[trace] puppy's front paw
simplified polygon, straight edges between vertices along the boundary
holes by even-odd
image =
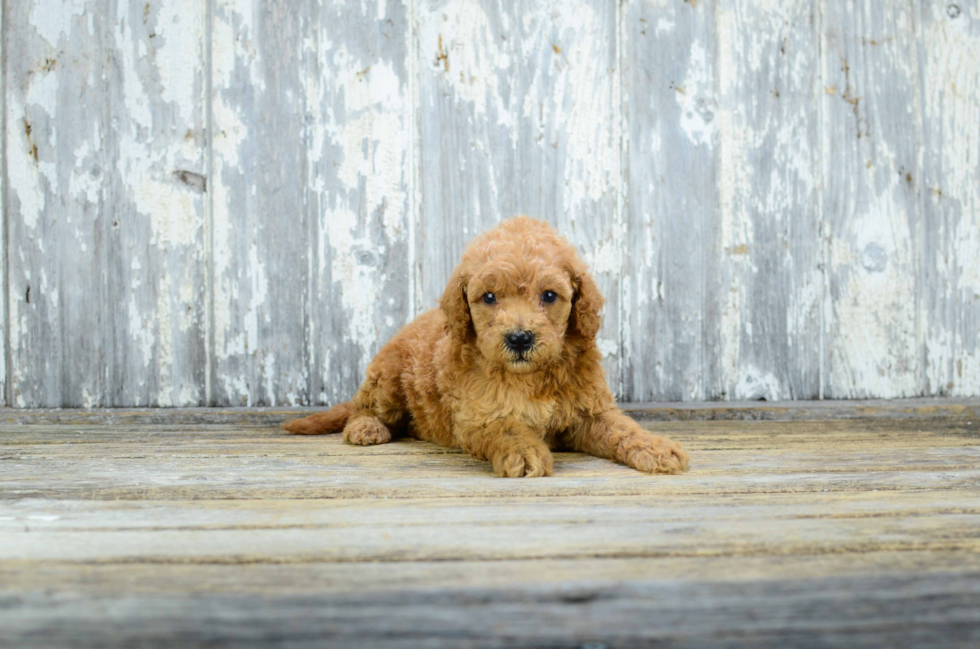
[[[354,445],[374,445],[392,442],[392,434],[385,424],[375,417],[365,416],[349,420],[343,431],[343,438],[346,443]]]
[[[534,443],[521,441],[509,445],[503,448],[493,457],[492,462],[495,473],[502,477],[532,477],[551,476],[553,467],[553,460],[550,450],[541,442]]]
[[[687,470],[689,465],[689,456],[679,444],[667,438],[650,434],[646,434],[630,439],[621,450],[625,463],[638,470],[649,473],[674,474],[679,474]]]

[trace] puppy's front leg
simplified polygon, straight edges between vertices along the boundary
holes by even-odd
[[[514,419],[500,419],[488,423],[480,427],[463,428],[458,434],[463,450],[478,458],[491,461],[496,475],[504,477],[533,477],[548,476],[552,474],[553,461],[550,449],[524,424]]]
[[[617,410],[612,410],[584,419],[578,426],[569,431],[565,441],[574,450],[609,459],[648,473],[680,474],[688,469],[689,456],[679,444],[667,438],[655,435],[641,428],[634,420]]]

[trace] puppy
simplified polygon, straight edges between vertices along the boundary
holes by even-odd
[[[571,449],[616,461],[644,472],[676,474],[687,470],[689,457],[679,444],[646,431],[618,409],[607,385],[595,339],[601,323],[600,313],[604,300],[576,250],[545,222],[517,216],[478,237],[469,245],[441,297],[440,307],[423,314],[399,331],[368,365],[366,378],[352,400],[306,418],[287,422],[284,427],[293,434],[323,434],[341,432],[346,443],[362,445],[382,444],[406,435],[449,447],[458,447],[478,458],[490,461],[497,476],[532,477],[552,475],[552,449]]]

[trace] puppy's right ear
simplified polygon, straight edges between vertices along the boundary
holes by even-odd
[[[451,336],[464,343],[473,330],[466,291],[468,280],[459,267],[453,273],[440,300],[440,306],[447,319],[447,329]]]

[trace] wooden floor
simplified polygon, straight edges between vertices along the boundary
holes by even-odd
[[[0,647],[302,647],[332,644],[363,647],[520,646],[596,647],[669,646],[980,646],[980,416],[980,406],[945,402],[940,406],[777,410],[724,408],[702,411],[730,421],[698,421],[698,410],[686,409],[685,421],[658,421],[669,409],[636,409],[645,426],[676,438],[692,453],[692,470],[684,476],[647,476],[587,455],[557,454],[552,478],[504,480],[493,477],[490,466],[458,452],[411,440],[370,448],[344,446],[339,437],[286,437],[276,426],[287,414],[273,411],[134,411],[105,413],[0,411]]]

